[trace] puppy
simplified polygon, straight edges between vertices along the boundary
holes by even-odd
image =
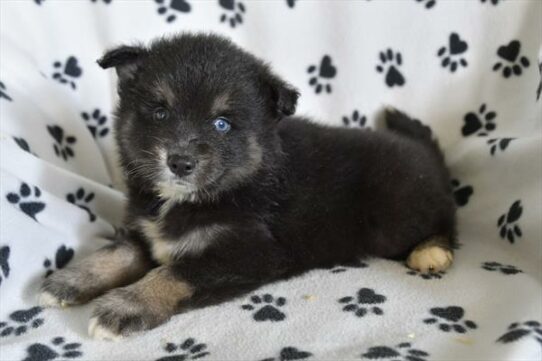
[[[455,206],[443,157],[428,128],[395,110],[385,111],[386,131],[368,131],[327,127],[293,116],[299,94],[261,61],[224,38],[215,35],[183,34],[157,40],[149,46],[121,46],[106,53],[98,62],[102,68],[116,68],[120,101],[117,111],[115,130],[128,191],[124,237],[47,278],[41,289],[41,304],[48,306],[65,306],[85,303],[98,297],[89,326],[89,335],[101,339],[114,339],[158,326],[180,312],[237,297],[264,284],[296,275],[308,270],[348,262],[367,256],[406,261],[410,267],[423,272],[444,270],[452,263],[452,245],[455,235]]]

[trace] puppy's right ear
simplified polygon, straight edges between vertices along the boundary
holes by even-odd
[[[115,67],[120,81],[132,79],[135,75],[144,58],[148,53],[144,47],[136,46],[121,46],[105,53],[101,59],[97,60],[98,65],[104,69],[112,67]]]

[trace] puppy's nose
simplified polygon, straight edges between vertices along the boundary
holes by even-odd
[[[167,164],[170,170],[175,174],[180,177],[186,176],[190,174],[194,171],[195,165],[194,160],[186,156],[176,154],[168,155]]]

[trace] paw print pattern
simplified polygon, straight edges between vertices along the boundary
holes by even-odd
[[[455,72],[460,64],[463,67],[467,67],[468,63],[462,55],[467,51],[468,47],[467,42],[463,41],[457,33],[452,33],[449,38],[449,42],[447,47],[445,46],[441,47],[438,51],[437,56],[442,59],[441,66],[445,68],[449,67],[450,72]]]
[[[250,311],[257,309],[257,311],[253,313],[253,318],[257,321],[271,321],[273,322],[282,321],[286,318],[286,314],[279,310],[286,304],[286,300],[284,297],[280,297],[276,298],[269,294],[265,294],[262,296],[254,295],[250,297],[250,302],[253,304],[246,304],[241,306],[242,309]]]
[[[424,273],[413,270],[409,270],[406,274],[412,276],[416,276],[421,278],[425,280],[441,279],[446,273],[444,271],[434,272]]]
[[[365,353],[361,355],[362,358],[371,359],[391,359],[391,361],[426,361],[426,357],[429,356],[429,353],[419,349],[412,348],[411,344],[407,342],[398,344],[394,347],[386,346],[380,346],[370,347]]]
[[[361,115],[358,110],[354,110],[351,116],[352,117],[344,116],[342,118],[343,124],[348,127],[348,126],[357,127],[364,127],[366,123],[367,119],[365,115]]]
[[[294,8],[296,3],[299,0],[286,0],[287,6],[290,8]]]
[[[109,132],[109,127],[106,127],[107,117],[101,113],[100,109],[95,109],[91,113],[83,112],[82,111],[81,116],[84,120],[87,125],[87,127],[91,133],[94,138],[105,137]]]
[[[508,275],[513,275],[521,273],[523,273],[523,271],[519,269],[512,265],[507,265],[501,264],[497,262],[491,261],[493,262],[486,262],[482,263],[482,268],[488,271],[499,271],[503,274]]]
[[[2,284],[3,280],[4,280],[9,276],[10,270],[9,260],[10,252],[10,247],[8,246],[4,246],[0,248],[0,285]]]
[[[311,77],[309,80],[309,85],[313,86],[316,94],[321,93],[324,88],[327,93],[331,93],[332,91],[331,83],[329,81],[335,77],[337,73],[337,69],[332,63],[332,58],[328,55],[324,55],[321,61],[319,66],[314,65],[308,66],[307,72]]]
[[[64,246],[66,245],[61,245],[57,250],[54,257],[55,261],[54,265],[56,269],[60,269],[66,266],[70,262],[74,255],[74,250],[71,248]],[[48,258],[46,258],[43,265],[46,269],[45,277],[49,276],[55,271],[52,269],[53,265],[52,261]]]
[[[34,152],[33,154],[28,143],[24,138],[20,137],[13,137],[14,142],[19,146],[22,150],[35,155]]]
[[[508,328],[508,331],[499,338],[496,342],[506,343],[515,342],[528,336],[535,339],[542,346],[542,328],[540,322],[534,320],[530,320],[522,323],[516,322],[512,323]]]
[[[279,356],[277,357],[272,357],[261,360],[262,361],[289,361],[300,360],[305,359],[312,356],[312,353],[305,351],[300,350],[294,347],[284,347],[280,352]]]
[[[177,13],[187,13],[191,11],[191,5],[185,0],[154,0],[158,6],[157,12],[161,15],[165,16],[166,22],[170,23],[176,20],[177,16]],[[169,5],[166,5],[166,1],[169,1]]]
[[[529,60],[524,56],[520,56],[521,47],[521,43],[517,40],[513,40],[507,45],[500,46],[497,51],[497,54],[500,59],[497,61],[493,67],[493,71],[500,71],[502,68],[502,74],[506,79],[513,75],[520,76],[522,73],[522,69],[527,68],[530,64]]]
[[[6,87],[3,82],[0,81],[0,99],[6,99],[8,101],[12,101],[12,99],[6,92]]]
[[[353,312],[354,315],[358,317],[363,317],[370,312],[376,315],[383,315],[383,311],[380,307],[376,306],[368,306],[371,305],[383,304],[386,300],[386,296],[378,294],[372,289],[366,288],[361,288],[357,293],[356,297],[347,296],[342,298],[337,301],[342,304],[346,304],[342,309],[346,312]]]
[[[79,358],[84,354],[80,351],[81,343],[65,343],[65,339],[62,337],[56,337],[52,339],[51,343],[47,344],[35,343],[30,345],[27,349],[27,353],[26,358],[22,361],[52,361],[60,358],[69,359]]]
[[[111,0],[101,0],[104,4],[109,4],[113,1]],[[91,2],[96,3],[100,1],[100,0],[90,0]]]
[[[522,215],[523,208],[521,204],[521,200],[516,200],[510,207],[507,213],[504,214],[499,217],[497,224],[500,229],[500,237],[504,239],[507,238],[510,243],[514,243],[516,238],[522,236],[522,232],[520,227],[517,223]]]
[[[9,321],[5,322],[0,322],[0,337],[4,337],[12,335],[19,336],[27,332],[28,328],[37,328],[44,324],[44,319],[36,317],[42,312],[42,307],[31,307],[33,308],[20,310],[13,312],[9,315]]]
[[[44,210],[46,206],[45,203],[38,201],[41,195],[41,191],[36,185],[32,188],[26,183],[22,183],[18,193],[8,193],[6,197],[9,202],[19,206],[20,210],[32,218],[37,222],[36,215]]]
[[[68,193],[66,196],[66,200],[84,210],[89,214],[90,222],[94,222],[96,219],[96,215],[92,212],[88,206],[89,203],[94,199],[95,195],[93,192],[86,193],[83,188],[79,188],[75,193]]]
[[[498,5],[501,0],[479,0],[483,3],[486,3],[491,4],[495,6]]]
[[[436,0],[416,0],[417,2],[422,3],[424,4],[425,8],[430,9],[436,5]]]
[[[64,64],[60,61],[55,61],[53,64],[54,71],[52,75],[53,78],[62,84],[69,84],[75,91],[76,87],[75,80],[81,76],[83,72],[82,68],[79,66],[77,58],[73,56],[69,56]]]
[[[462,185],[460,181],[456,179],[451,179],[451,183],[456,204],[461,207],[467,205],[470,197],[472,196],[474,190],[472,186],[468,185]]]
[[[46,0],[34,0],[34,3],[38,5],[40,5]]]
[[[490,147],[490,153],[492,156],[499,150],[502,152],[506,149],[511,142],[517,138],[492,138],[487,140],[487,143]]]
[[[347,271],[347,269],[352,268],[365,268],[369,265],[359,260],[353,261],[355,262],[341,263],[340,265],[332,267],[330,271],[332,273],[342,273]]]
[[[450,307],[442,308],[438,307],[430,309],[430,314],[437,317],[428,318],[423,320],[424,323],[429,324],[437,324],[439,329],[446,332],[454,331],[458,333],[466,333],[470,329],[476,329],[477,327],[476,323],[470,320],[466,320],[461,322],[463,318],[464,314],[463,308],[456,306],[448,306]]]
[[[74,152],[72,148],[77,140],[75,136],[68,136],[64,134],[64,130],[58,125],[48,125],[47,127],[49,134],[54,138],[55,142],[53,146],[55,153],[58,157],[62,157],[66,162],[69,157],[74,157]]]
[[[400,70],[402,63],[402,56],[400,52],[395,52],[391,49],[386,49],[388,50],[380,52],[379,56],[380,64],[376,66],[377,72],[385,74],[385,82],[388,87],[401,86],[405,85],[405,79]]]
[[[174,343],[167,343],[163,350],[172,355],[161,357],[155,361],[179,361],[192,360],[202,358],[210,354],[210,353],[206,351],[207,345],[202,343],[197,343],[195,339],[191,338],[187,338],[183,343],[178,345]]]
[[[486,104],[482,104],[478,110],[478,113],[472,112],[467,113],[464,117],[464,124],[462,128],[462,132],[463,136],[469,136],[475,134],[479,136],[487,136],[488,134],[496,129],[496,125],[494,121],[498,114],[494,111],[488,111]]]
[[[220,22],[227,23],[233,28],[237,27],[235,26],[243,23],[243,15],[246,11],[245,5],[241,1],[237,0],[219,0],[220,7],[226,11],[220,18]]]

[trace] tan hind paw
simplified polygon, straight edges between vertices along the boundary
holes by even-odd
[[[430,240],[419,245],[411,252],[407,260],[407,266],[422,273],[431,272],[438,272],[443,271],[450,267],[453,261],[453,253],[438,240]]]

